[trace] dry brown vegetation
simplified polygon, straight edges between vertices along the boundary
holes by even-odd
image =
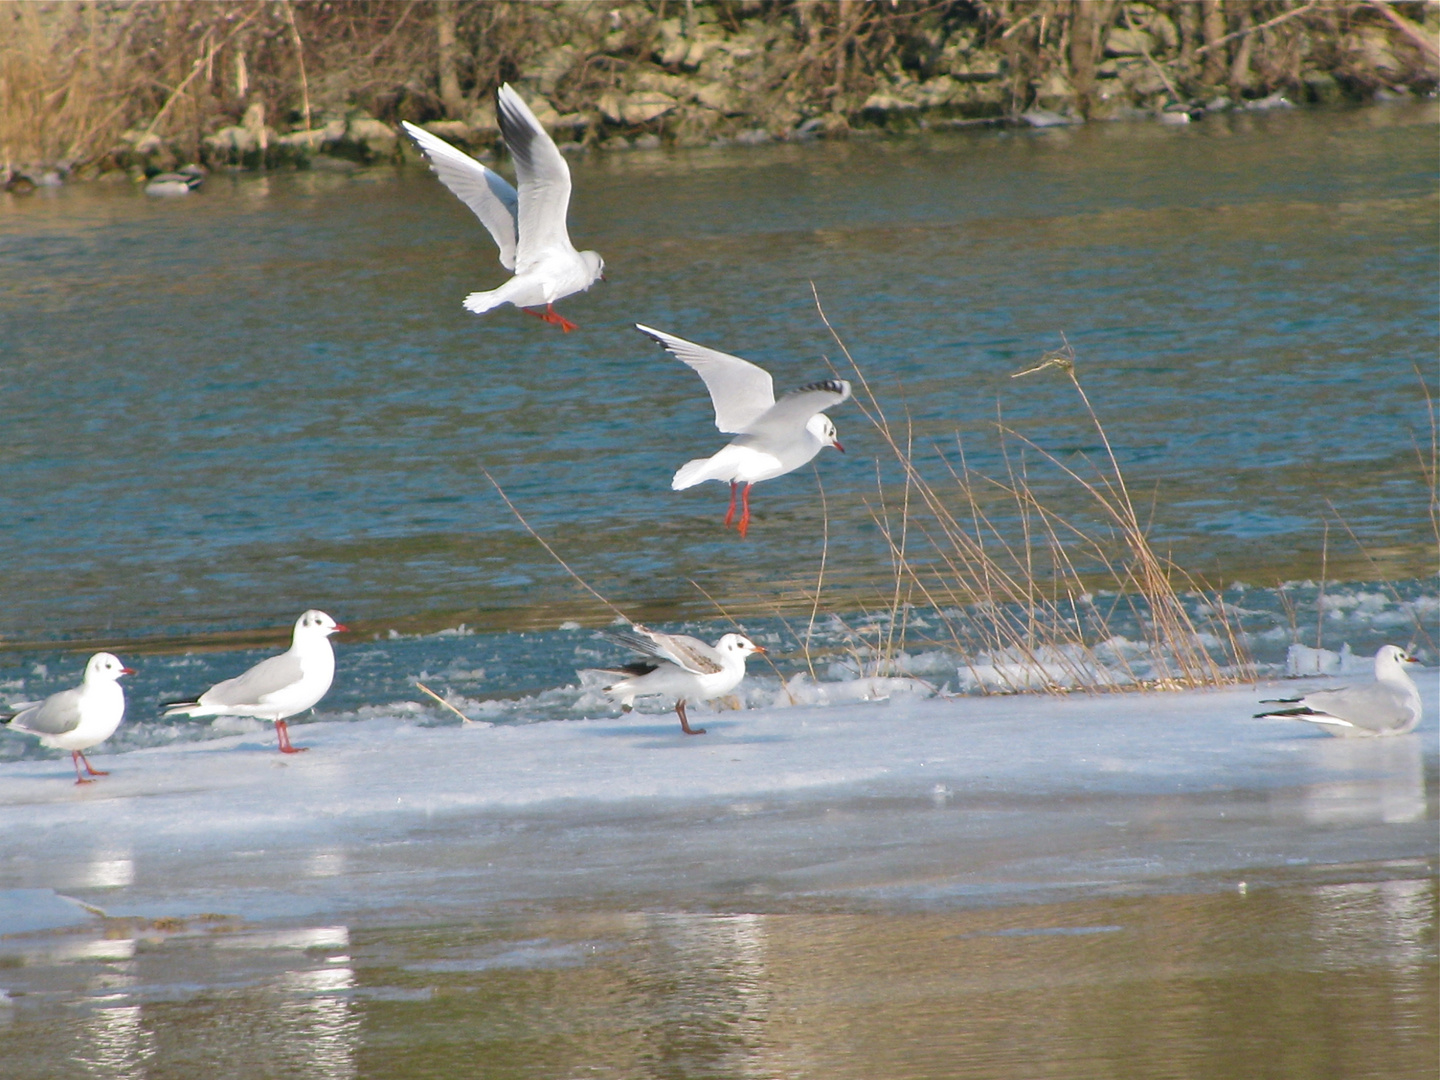
[[[690,0],[549,3],[380,0],[254,0],[44,3],[0,2],[0,169],[96,172],[118,166],[154,172],[182,161],[255,165],[301,162],[322,149],[365,159],[400,152],[388,126],[401,119],[443,125],[442,135],[479,147],[493,139],[492,93],[502,80],[518,83],[544,121],[577,142],[616,145],[639,137],[687,146],[728,138],[792,137],[1011,118],[1037,108],[1098,119],[1143,110],[1214,108],[1282,93],[1295,102],[1361,99],[1379,92],[1427,92],[1436,84],[1436,4],[1305,0],[1161,0],[1123,4],[1109,0],[986,0],[929,2]]]
[[[866,651],[875,661],[858,665],[873,675],[905,672],[892,658],[907,644],[906,615],[917,604],[939,628],[924,636],[955,651],[969,675],[961,681],[980,691],[1165,689],[1225,685],[1254,678],[1242,632],[1218,595],[1163,555],[1150,543],[1150,524],[1133,499],[1103,425],[1082,386],[1070,346],[1046,354],[1038,365],[1015,375],[1066,378],[1105,452],[1098,461],[1063,459],[1001,421],[995,428],[1008,467],[1005,476],[991,477],[969,468],[962,443],[942,455],[940,473],[922,467],[909,420],[892,420],[881,397],[821,310],[856,384],[855,402],[901,470],[900,490],[879,480],[870,512],[887,547],[895,579],[889,608]],[[1094,512],[1088,522],[1061,515],[1039,498],[1029,479],[1032,468],[1052,468],[1085,493]],[[1117,625],[1129,626],[1138,638],[1119,637]]]

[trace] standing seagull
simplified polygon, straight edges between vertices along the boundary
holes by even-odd
[[[1297,719],[1323,726],[1324,730],[1337,737],[1369,737],[1407,734],[1418,725],[1422,714],[1422,698],[1404,665],[1417,662],[1407,652],[1396,646],[1388,645],[1379,649],[1374,660],[1375,682],[1364,685],[1319,691],[1290,699],[1273,699],[1267,703],[1289,704],[1295,707],[1258,714],[1257,718]]]
[[[124,693],[118,682],[122,676],[135,673],[111,653],[101,652],[92,656],[87,664],[81,686],[49,695],[43,702],[17,703],[16,713],[1,720],[13,730],[36,736],[44,746],[71,751],[78,784],[91,783],[79,772],[82,760],[90,776],[105,776],[109,772],[94,769],[83,751],[108,739],[122,722],[125,709]]]
[[[825,380],[801,386],[776,402],[771,374],[751,362],[707,348],[636,323],[640,330],[697,372],[706,384],[715,409],[717,429],[740,436],[710,458],[692,460],[679,469],[672,480],[672,490],[681,490],[708,480],[729,481],[731,489],[730,505],[723,524],[728,528],[734,520],[737,486],[744,482],[743,511],[737,528],[742,538],[747,534],[750,517],[750,489],[754,483],[784,475],[808,463],[827,445],[843,452],[834,424],[821,411],[849,399],[852,385],[846,380]]]
[[[329,690],[334,676],[334,655],[329,635],[347,630],[323,612],[311,609],[302,614],[295,624],[291,648],[284,653],[265,659],[237,677],[217,683],[196,699],[165,702],[165,717],[184,715],[195,717],[246,716],[271,721],[275,724],[280,752],[295,753],[309,748],[291,746],[285,719],[311,709]]]
[[[544,305],[545,311],[529,313],[568,332],[578,327],[553,310],[553,302],[587,289],[597,280],[603,280],[604,261],[596,251],[577,252],[568,235],[566,221],[571,189],[570,171],[562,154],[517,93],[506,83],[497,92],[499,126],[515,167],[519,193],[498,174],[451,145],[412,123],[402,125],[428,156],[433,169],[444,185],[473,211],[489,231],[500,249],[500,263],[515,275],[498,289],[468,294],[463,307],[479,315],[508,302],[523,310]]]
[[[751,653],[765,653],[765,649],[739,634],[727,633],[713,647],[694,637],[663,634],[633,623],[631,629],[611,634],[616,641],[659,662],[642,661],[613,669],[598,669],[603,675],[619,677],[616,681],[602,688],[606,695],[620,704],[623,711],[630,712],[637,696],[658,695],[673,696],[683,732],[688,735],[704,734],[706,729],[689,727],[685,706],[688,700],[706,701],[727,694],[737,686],[745,676],[746,660]]]

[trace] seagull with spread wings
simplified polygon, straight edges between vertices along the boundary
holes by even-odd
[[[683,732],[688,735],[705,734],[705,728],[692,728],[687,721],[686,704],[689,700],[705,701],[728,694],[744,679],[748,655],[767,651],[740,634],[727,633],[713,646],[691,636],[663,634],[633,623],[630,628],[610,635],[616,641],[648,658],[616,669],[595,669],[615,680],[601,689],[626,712],[631,711],[636,698],[651,695],[673,696]]]
[[[673,476],[672,489],[681,490],[709,480],[728,481],[731,487],[730,505],[724,523],[727,528],[735,521],[737,487],[745,484],[738,530],[742,538],[747,534],[750,517],[750,489],[755,483],[788,474],[811,461],[825,446],[843,451],[834,424],[822,411],[846,401],[852,393],[849,381],[834,379],[804,385],[776,400],[771,375],[759,366],[741,358],[713,350],[637,323],[636,327],[700,375],[710,393],[718,430],[738,436],[713,456],[687,462]]]
[[[502,135],[515,166],[517,186],[513,187],[500,175],[440,138],[407,121],[402,126],[424,151],[440,181],[474,212],[498,244],[500,263],[515,276],[494,290],[473,292],[466,297],[463,307],[479,315],[507,303],[526,310],[543,306],[544,310],[528,312],[568,332],[578,327],[554,310],[554,302],[586,289],[604,277],[604,261],[596,251],[577,251],[569,238],[566,221],[571,191],[571,175],[565,159],[521,97],[506,83],[497,92],[497,113]]]

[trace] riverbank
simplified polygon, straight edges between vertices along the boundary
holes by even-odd
[[[187,163],[215,169],[339,168],[414,155],[396,126],[406,119],[483,155],[498,146],[492,94],[502,80],[516,84],[549,129],[574,148],[684,147],[841,137],[980,124],[1055,124],[1151,116],[1176,124],[1219,111],[1364,101],[1434,94],[1440,9],[1421,3],[1152,2],[868,3],[495,3],[270,4],[239,1],[213,4],[17,4],[0,14],[0,185],[13,191],[108,175],[143,180]]]

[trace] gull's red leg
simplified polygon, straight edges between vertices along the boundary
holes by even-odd
[[[688,735],[700,735],[706,733],[706,729],[702,728],[697,728],[693,729],[689,726],[685,708],[685,699],[679,699],[676,704],[676,710],[681,723],[682,731]]]
[[[77,777],[76,784],[86,784],[94,781],[85,778],[81,775],[79,765],[79,751],[72,751],[72,764],[74,765]]]
[[[295,747],[290,743],[286,722],[278,719],[275,723],[279,745],[280,752],[288,754],[302,752],[309,748],[303,747]]]
[[[724,527],[729,528],[733,523],[736,507],[736,495],[738,482],[733,480],[730,483],[730,498],[729,507],[724,520]]]
[[[95,770],[89,761],[87,756],[81,751],[76,751],[79,755],[80,759],[84,764],[87,771],[91,776],[103,776],[110,775],[108,771]]]
[[[520,309],[549,324],[558,325],[566,333],[578,329],[578,325],[571,322],[554,310],[553,304],[548,304],[543,312],[525,308]]]
[[[742,539],[746,537],[750,520],[750,491],[753,484],[746,484],[742,498],[743,508],[738,527],[739,533]]]
[[[546,310],[542,317],[546,322],[559,326],[565,334],[573,330],[578,329],[578,326],[554,310],[553,304],[547,304]]]

